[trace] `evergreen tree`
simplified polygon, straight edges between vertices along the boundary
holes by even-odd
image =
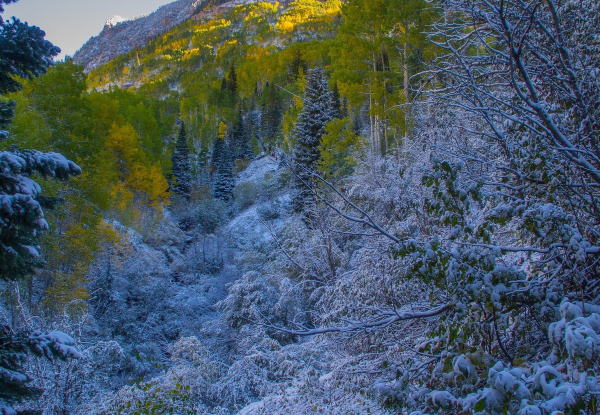
[[[191,192],[191,183],[192,179],[191,174],[191,169],[185,124],[181,121],[180,128],[175,149],[172,156],[172,164],[173,180],[172,189],[173,193],[182,198],[189,199]]]
[[[261,144],[264,151],[269,151],[272,144],[278,141],[277,138],[281,132],[281,124],[284,112],[283,103],[281,98],[278,93],[277,89],[271,84],[267,84],[264,89],[261,99],[261,115],[262,127],[260,132]]]
[[[231,147],[225,138],[219,137],[215,141],[213,149],[211,162],[213,169],[213,196],[218,199],[225,201],[232,200],[234,183],[233,172],[233,158],[231,152]]]
[[[233,148],[233,155],[235,160],[244,159],[249,159],[252,155],[252,151],[250,143],[250,135],[248,130],[245,125],[244,120],[243,113],[240,111],[237,119],[231,131],[231,140]]]
[[[44,39],[45,33],[37,27],[28,25],[15,18],[10,21],[4,21],[0,15],[0,95],[20,90],[20,85],[16,78],[30,78],[42,74],[51,62],[53,56],[59,53],[59,49]],[[14,102],[0,100],[0,139],[8,138],[8,132],[4,130],[8,125],[14,114]],[[0,13],[4,11],[3,5],[16,2],[18,0],[0,0]]]
[[[10,120],[13,118],[15,105],[14,102],[8,101],[9,102],[0,101],[0,140],[6,139],[10,133],[4,130],[10,124]]]
[[[196,188],[208,188],[210,185],[209,160],[208,161],[209,155],[208,149],[203,147],[198,155],[197,160],[195,175],[196,179]]]
[[[46,177],[66,179],[81,172],[78,166],[58,153],[43,153],[32,150],[24,151],[0,151],[0,280],[16,280],[28,275],[39,262],[38,235],[48,228],[42,208],[41,188],[30,176],[36,173]],[[11,406],[40,392],[28,384],[32,380],[21,370],[28,353],[50,358],[57,357],[63,358],[80,356],[73,347],[74,341],[67,335],[57,331],[46,334],[17,331],[5,321],[0,321],[0,413],[5,414],[17,413]],[[59,53],[59,49],[44,39],[45,34],[41,29],[29,26],[14,18],[9,23],[0,18],[0,95],[16,91],[22,87],[17,78],[30,78],[44,74],[51,62],[52,57]],[[0,128],[6,127],[13,115],[13,104],[0,101]],[[4,11],[2,6],[15,0],[0,0],[0,13]],[[0,139],[8,136],[7,131],[0,131]]]
[[[294,208],[298,211],[306,211],[315,202],[310,188],[314,181],[314,175],[320,155],[320,149],[321,139],[325,132],[325,125],[335,117],[335,110],[333,104],[333,93],[329,90],[326,75],[321,68],[309,70],[304,98],[304,106],[294,129],[294,136],[296,141],[292,161],[292,168],[295,176],[298,193],[294,199]]]
[[[295,80],[299,78],[299,76],[307,71],[307,66],[306,62],[303,58],[300,49],[296,49],[293,59],[289,66],[288,71],[292,80]]]
[[[342,119],[348,117],[349,113],[348,104],[348,100],[345,96],[342,101],[340,112],[341,111],[340,115]]]
[[[334,118],[343,118],[342,104],[340,95],[337,83],[335,83],[332,92],[332,101]]]
[[[235,67],[236,66],[232,65],[227,78],[227,88],[231,93],[234,97],[237,93],[238,86],[237,83],[237,76],[236,72]]]

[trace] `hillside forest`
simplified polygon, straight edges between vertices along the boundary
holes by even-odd
[[[54,61],[60,50],[45,39],[44,30],[5,15],[4,6],[19,0],[0,0],[0,414],[101,415],[458,414],[577,415],[600,414],[600,4],[597,0],[373,0],[203,1],[191,19],[103,65],[86,70],[71,58]]]

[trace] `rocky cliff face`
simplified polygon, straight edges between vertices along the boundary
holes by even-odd
[[[177,0],[160,8],[151,14],[147,16],[127,21],[109,20],[99,35],[89,39],[73,57],[76,64],[84,65],[86,73],[98,66],[108,62],[117,56],[126,53],[135,48],[143,47],[146,43],[193,16],[196,11],[206,4],[216,3],[210,0]]]

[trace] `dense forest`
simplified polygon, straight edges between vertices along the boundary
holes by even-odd
[[[0,0],[0,414],[88,415],[457,414],[579,415],[600,413],[600,5],[597,0],[373,0],[204,1],[192,18],[145,44],[87,72],[70,58],[54,61],[60,50],[49,42],[41,29],[5,15],[4,6],[19,0]]]

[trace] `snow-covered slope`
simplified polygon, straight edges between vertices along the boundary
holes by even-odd
[[[135,48],[142,47],[149,41],[188,19],[207,1],[204,0],[177,0],[160,8],[147,16],[127,21],[121,18],[112,18],[108,20],[100,34],[88,40],[74,56],[75,63],[83,65],[88,72],[98,66],[108,62],[117,56],[126,53]]]

